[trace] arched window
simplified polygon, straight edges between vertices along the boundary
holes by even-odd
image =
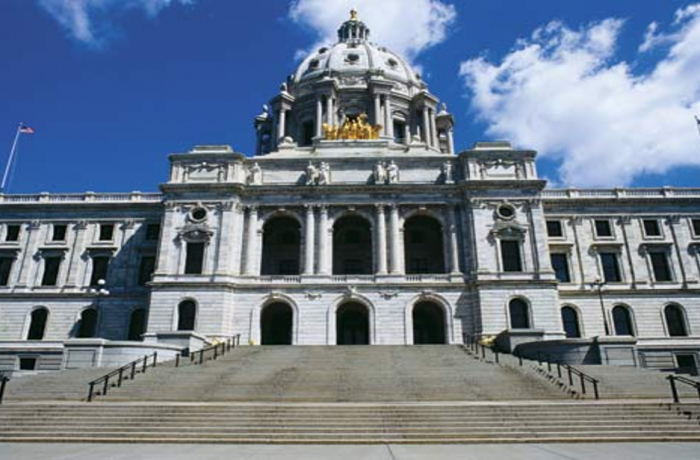
[[[688,329],[686,324],[684,312],[680,306],[673,304],[665,306],[664,313],[666,324],[669,336],[674,337],[683,337],[688,336]]]
[[[41,340],[44,338],[49,312],[45,307],[41,307],[34,310],[31,314],[31,318],[27,336],[27,340]]]
[[[189,300],[185,300],[179,304],[178,309],[178,331],[194,331],[196,322],[196,305],[194,301]]]
[[[278,302],[266,306],[263,308],[260,321],[261,331],[261,345],[292,345],[293,315],[293,310],[287,303]]]
[[[371,225],[366,219],[358,216],[345,216],[336,221],[333,227],[333,274],[342,275],[363,275],[372,274],[373,268],[373,255]]]
[[[564,330],[567,338],[580,338],[581,336],[579,317],[578,312],[572,307],[567,306],[562,308],[561,313]]]
[[[404,228],[404,250],[407,274],[432,274],[445,273],[444,253],[442,227],[439,221],[431,217],[418,215],[410,218],[406,222]]]
[[[528,305],[523,299],[512,299],[509,304],[510,323],[512,329],[527,329],[531,328],[531,324]]]
[[[267,221],[263,228],[263,243],[261,275],[296,275],[300,273],[301,231],[301,227],[298,221],[290,217],[276,217]]]
[[[634,336],[635,334],[633,322],[630,310],[626,307],[620,305],[613,308],[612,312],[615,335],[622,336]]]
[[[129,331],[128,340],[133,341],[141,341],[142,337],[146,330],[146,311],[144,308],[140,308],[133,311],[130,318]]]
[[[412,313],[413,327],[413,344],[446,344],[446,325],[444,309],[438,304],[431,302],[420,302],[414,306]]]
[[[77,333],[77,338],[92,338],[96,336],[98,314],[96,308],[87,308],[82,311],[78,324]]]

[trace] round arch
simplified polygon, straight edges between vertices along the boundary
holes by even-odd
[[[260,252],[260,259],[261,275],[298,275],[301,271],[302,249],[302,236],[304,232],[304,227],[294,215],[277,212],[266,219],[262,226],[262,248]]]
[[[51,316],[48,307],[39,305],[41,306],[33,306],[26,315],[21,340],[43,340],[46,334]]]
[[[402,228],[403,232],[403,249],[406,274],[442,274],[447,272],[446,260],[448,256],[445,243],[445,226],[441,220],[428,213],[416,213],[404,219]]]
[[[173,318],[172,329],[176,331],[195,331],[197,327],[199,304],[196,299],[190,297],[186,297],[181,299],[174,308],[173,313]],[[187,318],[180,316],[184,313],[191,314],[192,316]],[[181,327],[187,327],[187,329],[181,329]],[[183,311],[186,307],[188,311]]]
[[[76,316],[74,325],[75,329],[73,335],[77,338],[93,338],[97,336],[98,325],[99,323],[100,313],[96,306],[90,305],[81,309]]]
[[[373,220],[358,212],[347,212],[332,221],[332,273],[338,275],[370,275],[376,271],[375,252],[375,234]]]
[[[509,298],[506,303],[505,308],[508,329],[531,329],[535,328],[534,320],[531,303],[527,297],[520,295],[516,295]]]
[[[455,343],[454,334],[454,317],[453,310],[449,302],[443,297],[437,294],[421,294],[414,297],[406,303],[404,310],[404,340],[405,344],[410,345],[414,344],[414,328],[413,311],[415,306],[421,303],[431,303],[439,306],[442,310],[444,316],[445,328],[445,344],[450,344]]]
[[[661,312],[662,322],[666,335],[670,337],[686,337],[692,335],[690,324],[688,320],[686,309],[681,305],[675,302],[669,302],[662,307]]]
[[[334,301],[330,306],[327,313],[327,345],[333,345],[337,344],[337,311],[344,305],[353,303],[362,305],[366,308],[368,316],[368,340],[369,344],[376,344],[376,310],[371,301],[365,297],[355,293],[354,294],[341,296]]]
[[[292,344],[298,344],[298,334],[299,312],[298,303],[291,297],[281,293],[272,293],[264,297],[263,301],[258,304],[251,310],[249,330],[249,339],[252,344],[261,344],[262,340],[261,327],[262,311],[268,306],[277,303],[287,304],[292,310],[291,333],[291,340]]]
[[[634,311],[628,304],[615,304],[610,311],[610,314],[612,318],[612,333],[617,336],[631,336],[635,337],[638,333],[636,324],[636,320]]]
[[[585,336],[583,328],[583,323],[580,309],[576,305],[570,304],[563,304],[560,309],[560,313],[562,324],[566,338],[581,338]]]

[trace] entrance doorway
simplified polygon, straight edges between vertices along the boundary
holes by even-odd
[[[336,315],[336,335],[337,345],[369,345],[369,313],[367,309],[364,305],[357,303],[347,303],[338,308]]]
[[[432,302],[421,302],[414,306],[412,315],[413,321],[413,334],[414,344],[446,344],[446,324],[444,311],[442,307]]]
[[[261,316],[261,345],[292,345],[293,313],[292,307],[284,303],[275,303],[264,307]]]

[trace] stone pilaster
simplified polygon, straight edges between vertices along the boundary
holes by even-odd
[[[398,206],[392,205],[390,209],[390,270],[391,274],[403,274],[404,272],[403,261],[401,255],[399,210]]]
[[[330,230],[328,227],[328,210],[326,206],[321,206],[319,212],[318,243],[318,257],[317,272],[322,275],[330,275],[329,258],[329,234]]]
[[[258,209],[255,205],[248,208],[248,217],[246,235],[245,262],[244,267],[244,275],[257,275],[256,270],[257,266],[256,259],[258,252],[257,244],[258,240],[258,228],[259,224],[258,222],[259,218]]]
[[[305,242],[304,275],[310,275],[314,274],[314,268],[315,224],[314,206],[307,205],[306,208],[305,235]]]
[[[377,212],[376,216],[377,222],[377,273],[383,275],[387,273],[387,244],[385,207],[381,204],[377,205]]]

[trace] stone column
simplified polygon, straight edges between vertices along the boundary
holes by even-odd
[[[449,225],[448,229],[449,247],[448,245],[450,266],[449,269],[450,273],[460,273],[459,258],[459,250],[457,232],[457,220],[455,210],[453,206],[449,205],[448,217],[449,219],[448,225]]]
[[[432,146],[436,148],[439,147],[438,136],[437,132],[436,123],[435,113],[434,109],[430,109],[429,114],[431,132],[431,136]]]
[[[392,205],[390,209],[390,270],[391,274],[402,274],[404,271],[402,264],[400,243],[399,212],[398,206]]]
[[[316,103],[316,137],[320,139],[323,135],[322,127],[323,121],[323,108],[322,99],[320,95],[318,95]]]
[[[423,114],[422,139],[426,145],[430,146],[430,141],[431,135],[430,137],[429,116],[429,111],[428,107],[423,107]]]
[[[286,111],[282,106],[279,111],[279,119],[277,129],[278,127],[278,138],[279,140],[283,140],[286,135]]]
[[[410,123],[407,122],[405,125],[404,129],[405,131],[404,138],[405,136],[405,144],[407,145],[411,143],[411,130]]]
[[[381,105],[381,95],[375,92],[374,97],[374,124],[376,125],[383,124],[382,120]]]
[[[327,96],[326,101],[326,123],[331,126],[334,126],[332,114],[333,112],[333,105],[332,98],[331,96]]]
[[[387,237],[386,232],[386,222],[384,205],[380,204],[377,207],[377,236],[376,234],[377,242],[377,252],[378,256],[377,263],[377,273],[383,275],[387,273],[387,250],[386,241]]]
[[[255,275],[255,260],[257,253],[256,242],[257,244],[258,221],[259,217],[258,214],[258,210],[256,206],[250,206],[248,209],[248,216],[245,255],[245,264],[244,275]]]
[[[235,222],[236,204],[229,201],[220,204],[220,227],[218,233],[218,239],[217,252],[215,260],[215,273],[221,275],[233,273],[232,263],[234,238],[236,227]]]
[[[385,118],[386,130],[385,130],[387,137],[393,139],[394,135],[393,122],[392,108],[391,97],[388,93],[385,100]]]
[[[319,225],[318,232],[319,230],[318,240],[319,244],[318,257],[318,261],[317,265],[319,274],[324,275],[330,275],[330,271],[328,265],[328,231],[329,233],[328,224],[328,210],[326,206],[321,206],[319,212]]]
[[[306,212],[305,235],[305,242],[304,275],[310,275],[314,274],[314,255],[315,233],[315,224],[314,207],[311,205],[306,205]]]
[[[447,132],[448,140],[448,152],[449,154],[453,154],[455,153],[454,144],[454,131],[451,127]]]

